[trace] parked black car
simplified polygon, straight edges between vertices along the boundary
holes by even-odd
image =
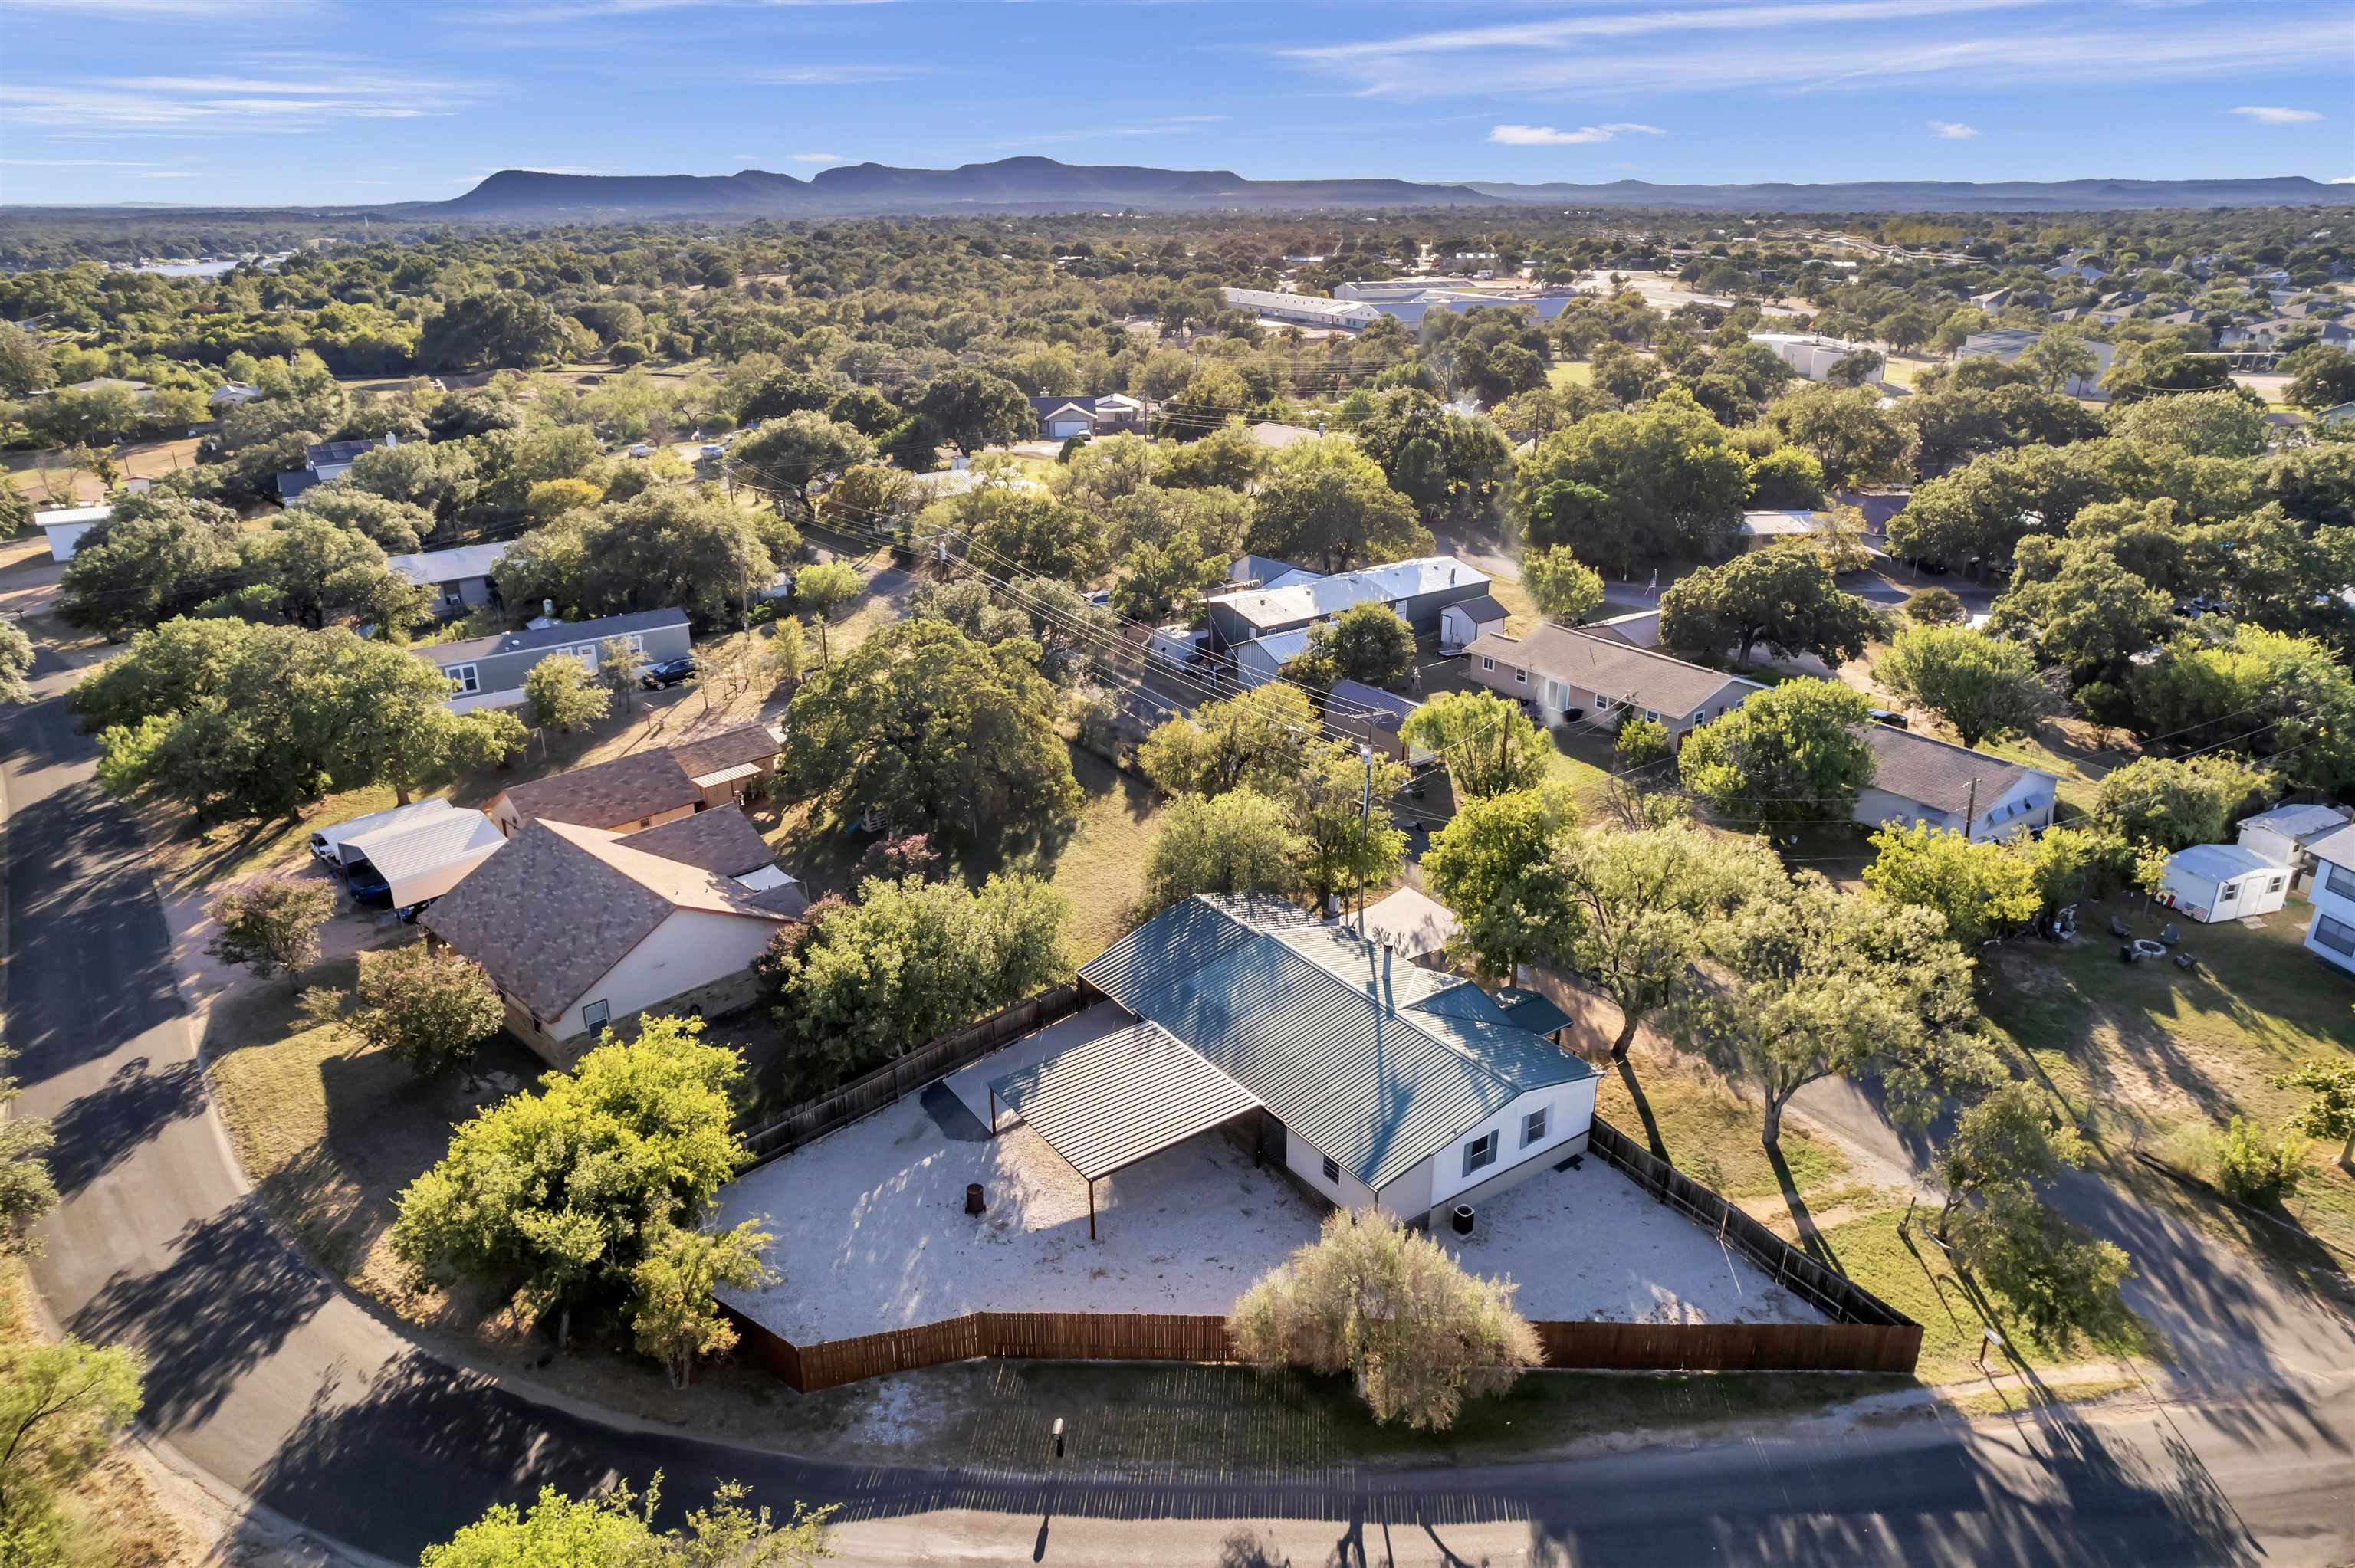
[[[647,690],[659,690],[683,683],[694,677],[697,673],[697,663],[690,655],[648,665],[642,673],[641,683]]]

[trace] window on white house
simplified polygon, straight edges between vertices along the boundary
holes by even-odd
[[[2328,871],[2325,885],[2329,892],[2342,898],[2355,899],[2355,872],[2333,863],[2322,863],[2328,865]]]
[[[2217,901],[2219,905],[2235,901],[2238,895],[2238,885],[2232,883],[2219,884]]]
[[[1493,672],[1496,667],[1495,658],[1483,656],[1481,666],[1484,672]]]
[[[2314,941],[2325,948],[2347,957],[2355,958],[2355,927],[2318,913],[2311,932]]]
[[[1526,1114],[1522,1123],[1521,1147],[1526,1148],[1542,1141],[1547,1135],[1549,1110],[1544,1107]]]
[[[1325,1157],[1322,1162],[1322,1170],[1325,1180],[1329,1183],[1339,1185],[1340,1171],[1337,1160],[1330,1157]]]
[[[443,673],[456,683],[458,694],[474,694],[480,690],[477,665],[467,663],[447,668]]]
[[[1464,1148],[1463,1174],[1467,1177],[1495,1162],[1497,1157],[1499,1139],[1498,1134],[1493,1130],[1470,1141]]]
[[[610,1010],[607,1001],[598,1000],[583,1004],[582,1018],[584,1029],[601,1029],[610,1022]]]
[[[1646,720],[1657,723],[1659,719],[1659,713],[1656,710],[1645,710]]]
[[[1528,670],[1517,668],[1514,673],[1515,683],[1519,684],[1528,684]]]
[[[2270,879],[2267,889],[2268,893],[2279,892],[2283,890],[2285,879],[2279,875]]]

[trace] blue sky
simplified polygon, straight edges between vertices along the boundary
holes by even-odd
[[[813,172],[834,161],[948,165],[1030,152],[1072,161],[1229,169],[1257,177],[1384,175],[1425,179],[1724,181],[2292,175],[2355,180],[2355,6],[2347,0],[0,0],[0,201],[355,203],[449,197],[502,165],[610,173]]]

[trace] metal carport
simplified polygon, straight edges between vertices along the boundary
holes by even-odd
[[[1156,1024],[1147,1022],[1070,1047],[1032,1065],[994,1080],[990,1085],[991,1134],[996,1136],[1000,1105],[1018,1113],[1088,1184],[1091,1240],[1096,1237],[1095,1181],[1262,1105],[1260,1099]]]

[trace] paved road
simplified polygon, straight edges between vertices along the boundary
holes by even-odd
[[[722,1478],[743,1478],[762,1501],[841,1500],[851,1563],[1019,1560],[1186,1563],[1342,1561],[1501,1561],[2182,1563],[2329,1562],[2355,1550],[2355,1414],[2344,1392],[2276,1391],[2203,1414],[2098,1425],[2066,1420],[2016,1434],[1924,1424],[1818,1440],[1721,1441],[1599,1459],[1492,1470],[1324,1475],[1300,1483],[1082,1475],[1039,1478],[988,1470],[920,1471],[805,1463],[609,1426],[534,1403],[421,1355],[325,1281],[279,1239],[240,1180],[206,1094],[167,953],[165,927],[130,823],[90,782],[91,752],[54,698],[69,679],[45,650],[35,674],[48,699],[0,720],[0,779],[7,803],[7,1026],[30,1113],[57,1118],[61,1202],[34,1277],[50,1311],[79,1334],[143,1347],[152,1360],[145,1423],[185,1459],[304,1527],[388,1559],[406,1560],[496,1502],[664,1470],[669,1498],[694,1500]],[[1290,1520],[1236,1539],[1231,1520]]]

